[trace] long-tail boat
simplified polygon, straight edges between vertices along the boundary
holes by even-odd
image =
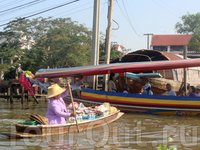
[[[88,89],[82,89],[81,99],[76,99],[76,101],[83,102],[86,104],[91,104],[95,103],[99,104],[105,102],[110,102],[114,106],[115,106],[123,111],[128,112],[137,112],[153,114],[176,115],[200,115],[200,98],[196,97],[172,96],[158,95],[148,96],[150,95],[131,94],[127,94],[111,92],[100,91]],[[64,77],[71,77],[75,74],[82,74],[83,76],[98,75],[107,74],[111,72],[116,73],[131,72],[135,72],[155,70],[171,69],[182,68],[195,67],[200,66],[200,59],[188,59],[186,60],[171,60],[165,61],[145,62],[123,63],[117,63],[94,66],[74,67],[70,68],[48,69],[41,69],[36,72],[35,77],[53,78]]]

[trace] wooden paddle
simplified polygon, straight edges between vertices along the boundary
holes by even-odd
[[[75,115],[75,116],[77,116],[76,113],[76,112],[73,100],[72,92],[70,87],[69,86],[69,91],[72,103],[73,111]],[[79,128],[77,118],[78,117],[75,117],[75,119],[78,132],[79,132]],[[68,82],[69,82],[69,81],[68,80]]]

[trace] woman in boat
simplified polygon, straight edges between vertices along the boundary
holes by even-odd
[[[49,124],[66,124],[65,118],[66,119],[72,116],[76,116],[75,115],[74,113],[68,113],[66,107],[65,102],[64,104],[63,98],[68,95],[69,91],[68,89],[72,87],[70,85],[68,81],[67,86],[67,90],[66,88],[62,88],[57,84],[52,85],[49,87],[48,88],[48,93],[46,97],[48,99],[50,99],[50,102],[48,106],[47,111],[46,117],[48,118],[49,122]]]
[[[108,81],[108,92],[117,92],[117,90],[114,80],[115,82],[115,74],[114,73],[110,73],[110,77]]]
[[[148,83],[146,83],[144,87],[144,91],[143,91],[142,95],[153,95],[153,92],[151,90],[151,85]]]
[[[130,93],[130,85],[125,83],[123,88],[124,88],[123,94],[124,93]]]
[[[188,89],[188,93],[187,95],[185,91],[182,92],[184,93],[180,96],[191,96],[196,97],[195,90],[196,90],[194,86],[189,86]]]
[[[108,83],[108,91],[111,92],[117,92],[117,89],[114,81],[115,79],[115,74],[114,73],[110,73],[110,77]]]
[[[189,96],[191,96],[196,97],[195,93],[195,89],[196,90],[194,86],[190,86],[188,92]]]

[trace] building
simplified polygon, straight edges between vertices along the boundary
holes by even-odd
[[[160,51],[168,52],[178,54],[184,50],[184,46],[187,46],[189,43],[192,37],[192,35],[176,34],[178,35],[152,35],[151,44],[151,49],[155,50]],[[190,49],[188,49],[188,51],[193,51]]]
[[[116,42],[113,42],[111,43],[114,48],[115,46],[115,51],[117,51],[121,52],[123,56],[127,54],[128,54],[129,51],[131,51],[131,49],[126,49],[124,46],[120,45]]]

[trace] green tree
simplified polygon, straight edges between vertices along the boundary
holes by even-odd
[[[70,67],[75,66],[86,65],[90,64],[91,46],[91,36],[92,34],[90,30],[83,25],[73,21],[69,18],[62,18],[52,19],[51,17],[47,18],[38,17],[40,18],[35,18],[31,20],[18,18],[18,21],[12,21],[8,26],[3,29],[6,30],[2,33],[10,32],[8,33],[20,33],[21,40],[17,40],[22,43],[26,48],[20,50],[20,43],[16,43],[20,51],[20,62],[22,70],[29,70],[35,73],[38,69],[43,68],[49,68]],[[16,47],[14,47],[13,50],[17,51]],[[5,48],[9,49],[8,48],[5,44]],[[6,35],[10,38],[12,36]]]
[[[105,60],[105,41],[104,43],[102,39],[100,42],[99,51],[99,59],[101,60]],[[121,58],[122,57],[122,53],[118,51],[116,51],[114,46],[111,47],[110,55],[110,59],[113,60],[117,58]]]
[[[199,51],[200,51],[200,33],[199,35],[200,31],[200,12],[196,13],[198,14],[191,14],[187,13],[187,15],[183,15],[181,18],[182,22],[177,22],[175,26],[175,30],[176,28],[177,33],[186,34],[193,34],[193,36],[189,43],[188,48],[192,50]]]
[[[6,31],[4,32],[0,32],[0,40],[2,41],[0,50],[1,56],[2,59],[7,60],[4,63],[8,64],[5,66],[9,67],[14,68],[15,72],[15,76],[12,78],[18,79],[18,70],[20,66],[20,59],[23,54],[22,46],[23,47],[21,40],[20,42],[21,34],[18,32]]]

